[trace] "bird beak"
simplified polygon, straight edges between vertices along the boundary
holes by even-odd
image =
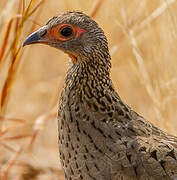
[[[47,31],[45,27],[45,26],[43,27],[29,35],[25,40],[23,44],[23,47],[27,45],[33,44],[36,43],[42,43],[47,44],[48,42],[45,38],[45,33],[46,35]]]

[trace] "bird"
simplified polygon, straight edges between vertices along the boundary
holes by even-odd
[[[110,77],[111,65],[111,57],[109,51],[108,42],[103,30],[94,20],[83,12],[73,11],[69,11],[53,17],[43,26],[28,36],[22,46],[38,43],[45,44],[58,49],[69,55],[70,61],[60,99],[58,113],[59,155],[66,180],[177,180],[177,137],[169,134],[155,126],[128,106],[120,97],[116,90]]]

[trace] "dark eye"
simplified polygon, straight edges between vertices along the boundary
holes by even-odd
[[[71,36],[73,34],[73,30],[69,27],[64,27],[60,32],[62,36],[67,37]]]

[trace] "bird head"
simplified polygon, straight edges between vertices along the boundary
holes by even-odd
[[[97,57],[101,57],[106,59],[109,55],[108,49],[107,40],[102,29],[98,25],[97,23],[88,16],[83,13],[79,12],[68,12],[61,15],[55,16],[48,21],[45,25],[27,37],[27,38],[24,42],[23,46],[36,43],[41,43],[46,44],[59,49],[66,53],[71,57],[74,64],[79,60],[82,61],[86,59],[89,60],[97,59]]]

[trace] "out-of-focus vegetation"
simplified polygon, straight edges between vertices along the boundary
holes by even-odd
[[[174,0],[149,0],[99,0],[95,1],[91,0],[62,0],[58,1],[52,0],[1,0],[0,5],[0,116],[0,180],[28,180],[33,179],[48,180],[63,179],[63,175],[59,163],[57,140],[57,105],[67,67],[67,56],[61,52],[53,48],[42,45],[35,45],[22,48],[23,40],[33,31],[41,26],[51,17],[57,14],[70,10],[77,10],[82,11],[94,18],[104,30],[109,42],[110,52],[112,56],[112,78],[117,90],[124,101],[158,127],[172,134],[177,135],[177,28],[177,2]]]

